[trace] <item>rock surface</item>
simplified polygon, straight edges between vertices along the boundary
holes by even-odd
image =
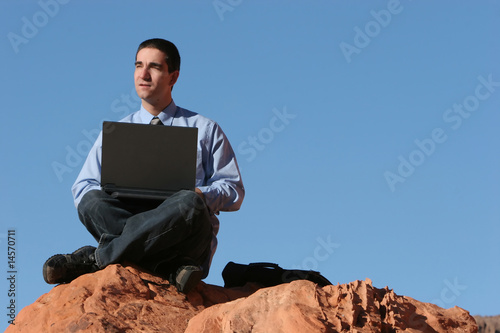
[[[205,310],[196,316],[190,321],[186,332],[251,332],[269,332],[271,327],[273,332],[440,332],[477,332],[474,320],[466,311],[457,307],[446,310],[432,304],[419,302],[410,298],[397,295],[387,288],[379,289],[373,287],[370,280],[352,282],[348,284],[319,288],[309,281],[296,281],[271,288],[261,289],[245,299],[240,299],[229,303],[216,305]]]
[[[498,316],[474,316],[475,319],[478,327],[478,333],[500,333],[500,315],[496,315]]]
[[[187,296],[177,292],[176,288],[161,278],[141,271],[131,266],[111,265],[93,274],[83,275],[70,283],[56,286],[48,293],[41,296],[37,301],[21,310],[14,322],[5,332],[114,332],[184,332],[189,319],[207,307],[222,302],[227,302],[250,294],[259,288],[249,286],[245,289],[227,289],[202,283]]]
[[[7,333],[20,332],[242,332],[440,332],[477,332],[477,327],[473,317],[465,310],[458,308],[444,309],[432,304],[420,302],[408,297],[396,295],[392,290],[375,288],[369,280],[321,288],[308,281],[296,281],[269,288],[259,289],[257,285],[248,285],[243,288],[225,288],[201,283],[187,295],[180,294],[166,281],[130,266],[112,265],[100,271],[82,276],[69,284],[57,286],[21,311],[15,321],[15,325],[8,326]]]

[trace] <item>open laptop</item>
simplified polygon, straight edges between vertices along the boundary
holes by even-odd
[[[182,189],[195,190],[197,147],[197,128],[114,122],[103,121],[102,148],[101,184],[103,190],[114,197],[136,199],[163,200]]]

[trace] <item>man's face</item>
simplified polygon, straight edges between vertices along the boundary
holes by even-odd
[[[136,57],[134,78],[136,91],[139,97],[148,103],[156,107],[166,107],[170,103],[171,95],[171,88],[175,83],[179,74],[178,70],[168,74],[168,66],[165,60],[165,54],[160,50],[153,48],[144,48],[139,51]]]

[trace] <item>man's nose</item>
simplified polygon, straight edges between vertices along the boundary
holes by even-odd
[[[139,74],[140,78],[145,80],[150,79],[150,75],[149,71],[147,67],[143,67],[145,68],[140,69],[140,73]]]

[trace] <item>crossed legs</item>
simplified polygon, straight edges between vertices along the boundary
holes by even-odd
[[[179,273],[178,268],[187,265],[191,267],[199,267],[210,255],[210,246],[212,238],[212,230],[208,210],[202,199],[194,191],[180,191],[159,204],[153,205],[140,203],[127,202],[114,198],[102,191],[94,190],[85,194],[78,206],[78,216],[87,229],[99,243],[98,248],[87,255],[89,246],[85,248],[86,257],[82,259],[80,250],[78,259],[72,257],[77,251],[70,255],[57,255],[50,258],[44,266],[44,278],[53,266],[65,266],[66,270],[76,262],[93,262],[94,268],[101,269],[110,264],[128,261],[159,274]],[[196,271],[196,277],[201,279],[203,272]],[[50,282],[46,279],[47,283],[59,283],[62,281]],[[184,279],[189,279],[189,275],[184,274]]]
[[[96,253],[97,265],[101,268],[113,263],[127,260],[154,271],[161,262],[182,260],[186,258],[200,266],[206,258],[212,237],[212,230],[207,209],[201,198],[193,191],[181,191],[173,195],[153,209],[143,205],[135,205],[113,198],[104,192],[95,190],[87,193],[82,199],[78,207],[80,220],[99,243]]]

